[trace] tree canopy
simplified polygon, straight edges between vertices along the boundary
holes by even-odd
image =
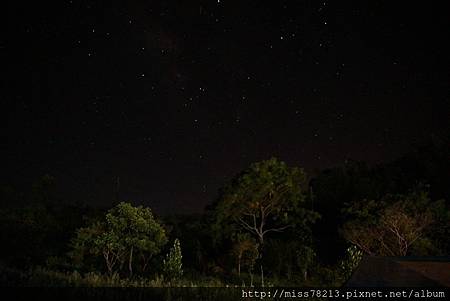
[[[348,216],[348,220],[342,227],[341,232],[346,240],[357,246],[366,253],[370,255],[395,256],[405,256],[413,253],[412,247],[419,246],[429,248],[433,246],[430,240],[430,235],[436,227],[442,228],[441,216],[446,215],[448,219],[448,211],[442,201],[431,202],[425,192],[420,191],[404,195],[388,195],[379,200],[365,200],[351,204],[350,206],[343,210]],[[423,254],[427,250],[420,250],[419,254]],[[434,249],[434,254],[438,251]]]
[[[318,214],[305,208],[307,180],[304,171],[299,168],[291,168],[281,161],[274,158],[268,160],[252,164],[249,168],[236,177],[225,189],[216,207],[217,223],[224,227],[241,228],[256,236],[260,244],[264,244],[264,239],[267,234],[273,232],[282,232],[289,228],[304,227],[318,218]]]
[[[133,271],[134,253],[138,256],[141,271],[145,271],[149,261],[152,257],[160,252],[162,248],[167,242],[166,234],[164,229],[154,217],[150,208],[135,207],[128,203],[122,202],[107,212],[104,220],[94,223],[87,227],[79,229],[73,243],[75,254],[85,254],[102,255],[104,259],[109,272],[112,273],[119,263],[121,268],[126,260],[128,263],[128,269],[131,275]]]

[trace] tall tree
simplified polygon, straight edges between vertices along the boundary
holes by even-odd
[[[260,248],[260,259],[262,259],[262,249],[267,235],[282,232],[295,227],[307,227],[317,218],[318,214],[303,207],[306,200],[306,176],[302,169],[289,167],[282,161],[273,158],[268,160],[252,164],[249,168],[236,177],[224,190],[222,195],[216,206],[216,224],[222,229],[226,228],[231,229],[248,231],[258,240]],[[261,263],[262,285],[264,275]]]

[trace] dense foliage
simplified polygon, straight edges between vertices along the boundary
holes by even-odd
[[[422,255],[428,251],[431,253],[438,253],[441,251],[436,249],[428,250],[414,248],[415,246],[430,247],[434,246],[429,235],[433,228],[442,226],[437,221],[440,212],[445,212],[443,201],[430,202],[428,196],[423,192],[406,195],[390,196],[378,201],[370,200],[365,200],[353,204],[344,210],[349,216],[348,221],[344,224],[342,232],[344,237],[350,242],[357,246],[366,253],[370,255],[395,256],[404,256],[417,253]]]
[[[137,265],[142,273],[146,271],[150,259],[155,255],[159,253],[166,243],[167,239],[164,228],[155,220],[150,208],[134,207],[131,204],[122,202],[107,212],[104,220],[95,222],[89,226],[79,229],[76,236],[73,241],[73,250],[72,255],[79,263],[83,262],[84,257],[90,255],[103,257],[109,274],[116,272],[121,271],[126,261],[130,277],[133,273],[133,266]]]
[[[166,279],[171,281],[176,280],[181,278],[183,274],[182,263],[182,256],[180,242],[178,239],[175,239],[173,247],[170,250],[166,257],[163,261],[163,272]]]
[[[242,232],[251,234],[257,242],[253,242],[254,248],[248,246],[252,241],[248,239],[238,239],[235,248],[241,249],[245,247],[250,250],[255,249],[261,262],[263,258],[264,246],[267,236],[290,231],[296,233],[310,233],[309,225],[320,216],[315,212],[304,207],[308,196],[305,192],[307,188],[306,176],[302,169],[288,167],[285,163],[273,158],[271,159],[253,164],[246,170],[236,177],[224,190],[218,202],[215,207],[216,219],[215,229],[220,236],[229,236],[238,235]],[[261,280],[264,281],[263,265],[260,261]],[[251,271],[255,264],[251,263]],[[238,264],[238,273],[240,276],[240,269]],[[239,255],[243,255],[238,253],[238,262],[240,262]]]
[[[202,213],[186,215],[155,216],[151,209],[129,203],[121,202],[111,208],[94,208],[84,205],[68,205],[63,202],[64,196],[58,195],[54,178],[47,176],[40,178],[28,189],[16,189],[11,185],[1,185],[0,196],[3,205],[0,211],[0,280],[5,285],[132,286],[194,286],[251,285],[320,286],[341,285],[352,273],[363,255],[402,256],[448,256],[450,252],[450,229],[449,190],[450,166],[445,144],[434,144],[387,164],[372,166],[360,162],[346,161],[343,165],[323,171],[309,178],[301,168],[292,167],[275,158],[252,164],[225,184],[216,200]]]

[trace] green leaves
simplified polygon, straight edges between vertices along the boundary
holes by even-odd
[[[306,200],[306,176],[302,169],[289,167],[283,162],[271,157],[271,159],[253,164],[234,179],[225,189],[216,207],[216,228],[222,235],[224,231],[231,233],[240,229],[255,235],[261,246],[267,233],[282,232],[290,228],[299,227],[307,227],[309,223],[315,221],[319,215],[303,207]]]
[[[76,237],[72,243],[73,249],[72,256],[81,262],[86,255],[103,256],[110,274],[117,267],[117,263],[122,263],[128,258],[128,265],[131,273],[133,265],[133,252],[139,255],[141,259],[141,270],[144,271],[149,259],[160,252],[162,248],[167,242],[166,234],[164,229],[154,218],[150,208],[135,207],[128,203],[122,202],[108,211],[103,221],[96,222],[88,227],[79,229]]]
[[[139,250],[144,251],[148,253],[155,254],[159,253],[161,248],[167,243],[167,240],[164,228],[155,220],[151,211],[150,208],[134,207],[131,204],[122,202],[108,212],[106,216],[106,221],[108,229],[117,235],[127,248],[134,247]]]
[[[171,248],[169,253],[163,261],[163,269],[164,275],[166,279],[171,280],[179,279],[183,275],[182,262],[182,256],[180,242],[177,238],[176,240],[175,238],[173,247]]]
[[[344,281],[348,280],[351,276],[352,274],[359,264],[363,256],[363,252],[360,250],[354,245],[351,246],[346,249],[347,253],[347,254],[345,259],[340,262],[340,271],[342,275]]]
[[[441,208],[439,202],[431,202],[425,192],[420,191],[404,195],[387,195],[382,199],[377,201],[373,200],[365,200],[355,203],[344,211],[349,215],[349,219],[343,226],[341,231],[345,239],[357,246],[366,253],[371,255],[404,256],[411,253],[412,245],[427,239],[431,228],[438,218],[434,208]]]

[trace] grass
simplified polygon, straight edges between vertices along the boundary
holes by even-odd
[[[127,278],[120,278],[117,273],[111,276],[94,272],[90,272],[82,274],[76,271],[72,272],[60,272],[38,267],[27,271],[22,271],[15,269],[4,267],[0,267],[0,283],[2,286],[13,287],[21,286],[32,287],[132,287],[223,287],[227,287],[223,282],[216,278],[206,277],[195,281],[187,279],[183,279],[168,281],[161,276],[157,275],[151,278],[146,278],[136,277],[131,279]]]
[[[28,294],[35,294],[41,297],[45,296],[54,297],[54,293],[62,294],[65,300],[99,300],[103,301],[112,300],[225,300],[241,300],[242,290],[253,290],[247,283],[229,285],[219,278],[202,276],[188,277],[173,281],[167,281],[157,274],[150,278],[120,278],[117,273],[111,276],[99,273],[90,272],[86,273],[57,271],[39,267],[24,271],[0,266],[0,287],[26,287],[45,288],[36,291],[22,290]],[[280,286],[296,286],[280,280],[266,278],[265,289]],[[260,281],[259,277],[254,276],[254,284],[259,287]],[[140,289],[136,290],[132,288],[159,288],[157,289]],[[51,288],[67,288],[55,291]],[[256,300],[254,297],[249,300]],[[317,298],[313,300],[323,300]]]
[[[99,288],[105,287],[132,288],[168,288],[177,287],[181,288],[220,287],[250,287],[250,282],[247,276],[242,274],[242,278],[234,277],[223,279],[216,277],[196,274],[188,275],[180,279],[170,281],[155,273],[152,277],[137,277],[129,278],[121,277],[117,274],[109,275],[96,272],[79,273],[78,271],[70,271],[64,272],[46,268],[38,267],[24,271],[0,265],[0,286],[5,287],[76,287]],[[304,287],[340,286],[342,283],[342,279],[338,279],[337,274],[331,269],[321,267],[318,272],[307,281],[297,278],[289,280],[285,279],[269,278],[265,278],[265,287],[287,287],[291,286]],[[259,275],[255,275],[253,281],[253,286],[259,287],[261,282]]]

